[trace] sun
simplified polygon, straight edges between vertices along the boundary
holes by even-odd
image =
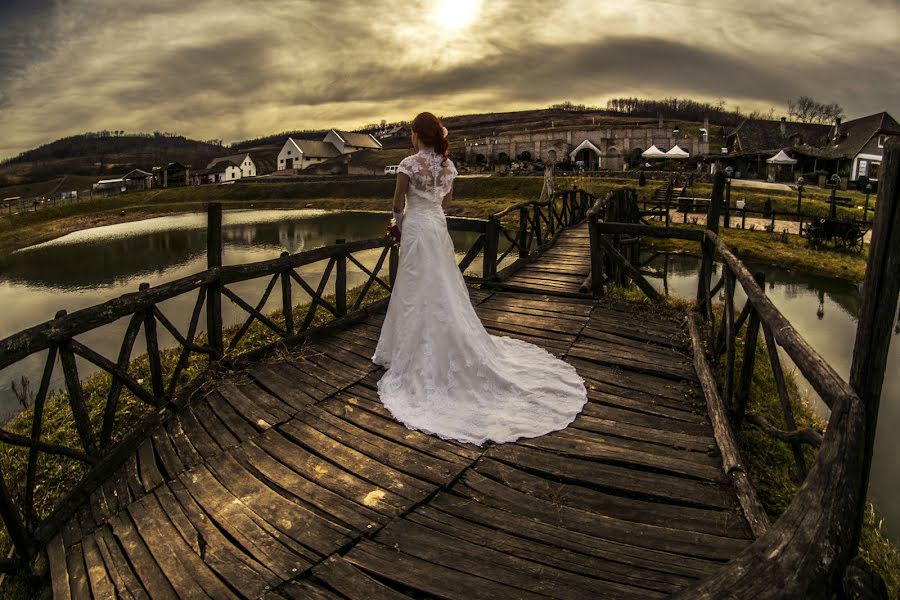
[[[434,7],[432,14],[432,18],[441,25],[447,28],[456,30],[464,28],[470,25],[476,18],[482,3],[481,0],[439,0]]]

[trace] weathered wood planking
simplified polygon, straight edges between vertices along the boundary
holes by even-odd
[[[586,380],[590,398],[580,416],[565,430],[511,444],[478,446],[447,441],[405,428],[380,404],[376,389],[382,371],[370,363],[384,316],[375,315],[224,379],[155,431],[49,547],[55,597],[142,597],[384,599],[431,595],[446,598],[659,598],[685,591],[745,548],[754,537],[722,465],[694,368],[684,324],[631,311],[628,307],[558,294],[587,263],[575,258],[588,239],[576,229],[534,264],[519,281],[537,286],[556,277],[556,284],[529,288],[527,293],[472,291],[477,313],[492,333],[530,340],[572,363]]]

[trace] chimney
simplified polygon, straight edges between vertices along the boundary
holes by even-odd
[[[786,117],[781,117],[780,124],[780,132],[782,137],[786,137]]]
[[[840,143],[842,131],[841,133],[841,123],[842,119],[840,117],[836,117],[834,122],[833,131],[833,143],[836,145]]]

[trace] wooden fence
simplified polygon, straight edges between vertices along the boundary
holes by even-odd
[[[591,210],[591,244],[594,293],[603,293],[602,282],[610,276],[604,269],[613,250],[612,236],[624,234],[674,238],[700,242],[702,254],[695,310],[688,318],[696,368],[706,399],[715,435],[722,453],[724,471],[734,483],[745,514],[757,539],[747,549],[698,586],[683,594],[684,598],[828,597],[842,586],[845,569],[857,551],[865,505],[879,403],[890,340],[890,324],[896,314],[900,276],[900,144],[892,142],[886,154],[860,314],[849,384],[813,349],[766,296],[762,274],[753,275],[717,234],[725,185],[724,175],[715,179],[705,230],[600,222]],[[754,492],[737,449],[732,429],[746,420],[788,445],[804,482],[790,505],[775,523],[770,523]],[[778,350],[779,346],[832,411],[825,436],[812,429],[797,430]],[[782,429],[747,409],[760,329],[764,337],[786,428]],[[659,297],[633,265],[628,274],[652,297]],[[805,463],[802,445],[818,446],[818,454],[812,466]],[[724,290],[724,307],[717,325],[712,299]],[[734,291],[739,283],[748,298],[746,304],[737,312]],[[736,369],[737,338],[744,331],[742,368]],[[713,264],[717,257],[722,264],[722,278],[712,284]],[[717,383],[710,364],[721,364],[724,375]],[[628,261],[619,254],[616,261],[626,268]]]
[[[399,249],[386,238],[346,242],[339,240],[333,245],[250,264],[222,266],[222,207],[212,203],[208,209],[208,270],[154,287],[142,283],[140,290],[70,314],[62,310],[52,320],[0,340],[0,371],[44,351],[48,353],[34,402],[29,436],[0,429],[0,442],[27,450],[26,476],[13,487],[0,468],[0,513],[15,550],[13,559],[0,559],[0,571],[9,571],[28,564],[98,486],[138,447],[149,431],[184,404],[212,373],[260,358],[280,344],[292,344],[331,328],[359,320],[387,304],[387,297],[366,305],[366,300],[377,287],[391,293],[399,262]],[[482,275],[466,277],[473,282],[499,281],[520,264],[541,253],[567,227],[582,221],[594,197],[580,190],[559,192],[548,200],[523,202],[484,219],[447,217],[448,230],[479,234],[458,265],[463,272],[481,255]],[[40,476],[38,468],[40,455],[63,457],[84,464],[86,475],[55,506],[49,515],[42,518],[35,509],[35,495]],[[46,419],[44,411],[57,362],[64,373],[65,390],[79,440],[78,448],[41,441]],[[75,357],[79,357],[110,376],[111,383],[102,410],[102,423],[93,423]],[[115,362],[111,361],[75,338],[116,321],[129,319]],[[133,429],[115,438],[113,434],[125,391],[148,408],[149,415]],[[181,331],[160,307],[165,301],[193,294],[194,302],[187,330]],[[150,374],[149,381],[139,381],[129,370],[135,341],[144,333]],[[277,341],[258,348],[245,349],[241,345],[254,323],[273,334]],[[164,369],[159,333],[162,328],[176,340],[177,361]],[[267,282],[259,299],[247,300],[234,290],[235,284],[255,280]],[[227,327],[223,320],[224,299],[241,308],[245,316],[239,326]],[[190,359],[197,356],[206,363],[202,374],[189,381],[183,375]],[[348,290],[348,267],[352,265],[365,275],[363,285]],[[299,270],[312,264],[323,268],[318,282],[308,281]],[[265,308],[274,293],[280,307],[280,319],[266,313]],[[366,266],[361,254],[378,250],[378,258],[372,268]],[[298,314],[296,295],[302,291],[311,299]],[[514,251],[518,260],[500,272],[498,267]],[[316,315],[324,310],[329,321],[316,327]],[[206,341],[198,342],[201,319],[205,319]],[[507,214],[520,217],[513,227],[503,221]],[[510,242],[501,252],[502,240]]]

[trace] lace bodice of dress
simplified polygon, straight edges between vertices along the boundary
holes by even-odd
[[[413,206],[420,202],[427,203],[440,203],[452,187],[453,180],[458,173],[452,161],[434,152],[433,148],[423,148],[414,155],[403,158],[398,167],[398,171],[408,175],[410,183],[407,200]]]

